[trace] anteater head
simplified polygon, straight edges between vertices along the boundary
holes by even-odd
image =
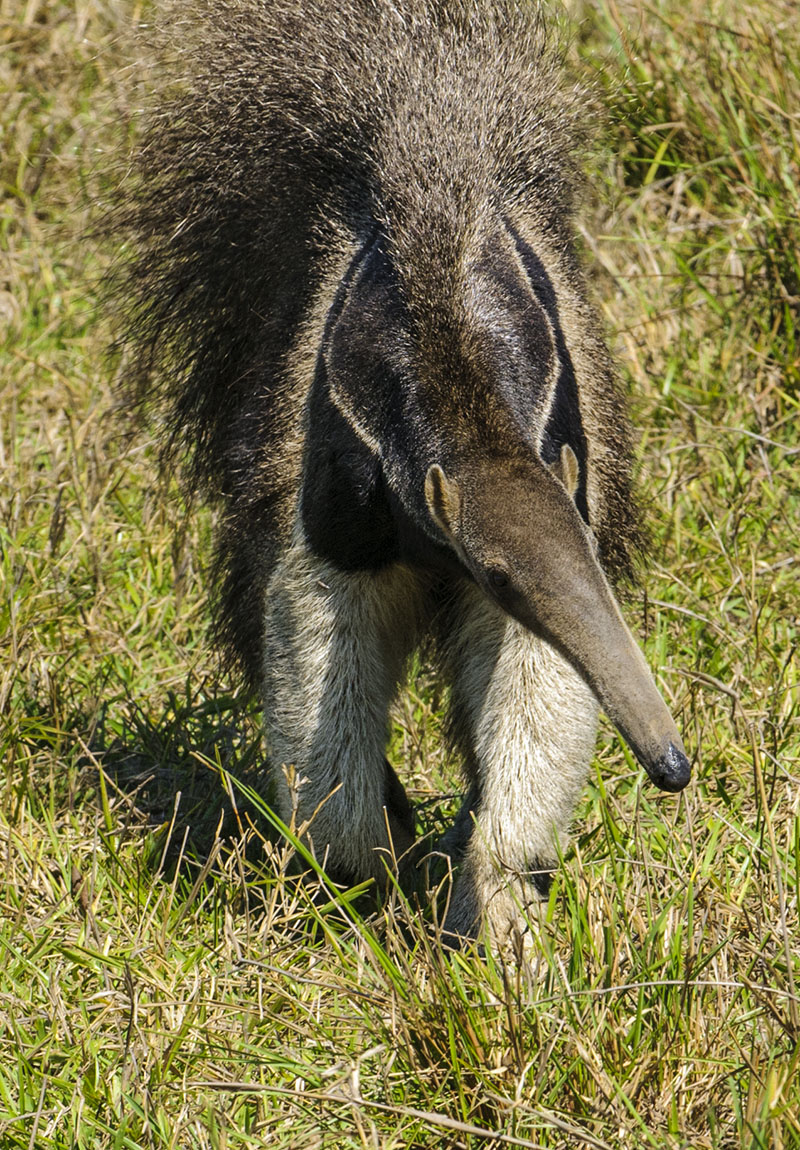
[[[525,457],[469,459],[462,468],[449,464],[449,474],[437,463],[429,467],[425,479],[425,499],[431,517],[483,591],[510,615],[555,646],[581,674],[654,783],[665,791],[677,792],[688,784],[691,768],[673,720],[653,680],[644,657],[624,621],[608,581],[596,557],[594,541],[572,498],[578,486],[578,463],[571,449],[565,445],[556,464],[549,468],[532,452]]]

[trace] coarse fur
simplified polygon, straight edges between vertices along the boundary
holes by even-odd
[[[659,784],[677,790],[687,779],[679,741],[605,581],[627,575],[641,539],[631,485],[631,438],[623,401],[574,249],[574,214],[582,188],[581,159],[590,137],[586,93],[571,81],[534,5],[508,0],[346,0],[339,5],[283,0],[226,0],[185,10],[173,4],[161,22],[165,67],[114,225],[127,233],[132,253],[114,287],[126,310],[125,340],[136,349],[129,383],[166,413],[165,455],[187,459],[190,484],[223,507],[216,552],[217,626],[222,645],[264,699],[267,748],[281,812],[311,820],[308,839],[342,879],[377,878],[413,845],[413,813],[384,754],[388,711],[412,650],[430,636],[453,693],[451,728],[472,788],[451,849],[464,855],[447,925],[453,934],[472,935],[484,921],[496,939],[515,929],[531,891],[541,893],[591,758],[599,699]]]

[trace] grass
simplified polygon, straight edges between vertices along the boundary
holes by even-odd
[[[736,7],[697,0],[574,4],[575,52],[597,77],[613,113],[607,148],[595,159],[597,196],[583,235],[642,430],[640,463],[655,547],[629,613],[697,759],[695,780],[679,799],[654,793],[610,728],[604,730],[568,851],[536,935],[533,973],[491,956],[442,954],[395,903],[367,921],[321,883],[316,898],[287,873],[287,851],[264,830],[257,798],[239,789],[259,757],[257,716],[220,677],[206,638],[205,575],[210,519],[156,484],[152,444],[121,431],[93,286],[106,255],[85,239],[91,203],[107,194],[106,157],[125,146],[133,99],[123,51],[141,11],[132,0],[0,0],[0,316],[4,333],[0,387],[0,751],[5,769],[0,784],[0,1145],[4,1149],[151,1148],[522,1146],[785,1148],[800,1146],[798,887],[800,882],[797,521],[800,510],[800,27],[790,0],[747,0]],[[442,821],[456,785],[442,754],[436,689],[418,667],[397,710],[391,749],[429,825]]]

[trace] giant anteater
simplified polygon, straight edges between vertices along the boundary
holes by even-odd
[[[679,735],[615,601],[612,584],[627,574],[639,537],[625,407],[576,254],[574,217],[589,131],[585,93],[569,79],[534,4],[519,0],[204,0],[169,10],[163,40],[172,42],[116,221],[129,241],[117,292],[124,301],[133,384],[166,412],[166,454],[187,458],[190,483],[221,503],[216,565],[218,635],[263,700],[268,760],[278,812],[311,822],[306,837],[334,875],[343,880],[386,879],[386,866],[413,856],[414,813],[385,753],[389,709],[411,652],[427,640],[450,691],[450,732],[467,774],[469,796],[444,847],[461,856],[445,929],[453,936],[473,936],[485,925],[498,942],[520,925],[523,908],[543,893],[593,752],[600,705],[659,787],[677,792],[691,773]]]

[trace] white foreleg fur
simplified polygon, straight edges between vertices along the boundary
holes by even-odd
[[[267,590],[264,711],[268,758],[275,786],[277,809],[285,821],[295,820],[298,827],[310,820],[307,836],[318,858],[333,870],[355,880],[385,877],[385,851],[398,854],[411,845],[404,834],[385,811],[386,766],[384,757],[388,731],[388,712],[407,658],[416,641],[419,592],[414,575],[405,567],[393,566],[377,573],[344,573],[312,555],[298,537],[275,569]]]
[[[520,910],[538,901],[531,869],[552,867],[557,858],[557,844],[563,840],[588,771],[596,740],[598,706],[593,694],[580,676],[555,649],[501,612],[476,590],[467,589],[455,633],[451,633],[449,659],[456,718],[479,796],[473,827],[451,903],[446,927],[455,933],[470,935],[485,921],[491,936],[500,941],[520,924]]]

